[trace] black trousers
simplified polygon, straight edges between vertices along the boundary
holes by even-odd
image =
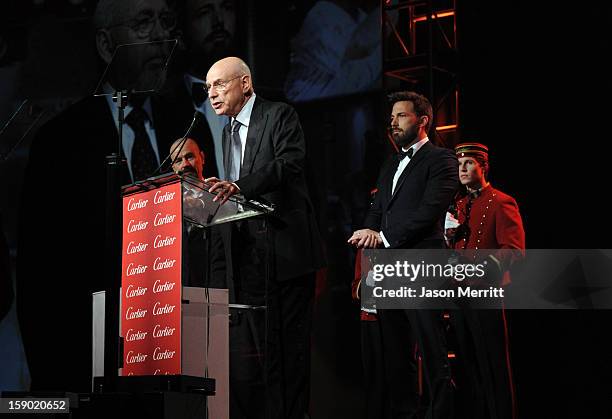
[[[314,274],[275,284],[274,291],[269,293],[267,310],[257,310],[232,309],[230,327],[230,415],[232,419],[251,418],[290,418],[303,419],[308,410],[310,377],[310,336],[314,290]],[[242,299],[243,303],[259,303],[248,298]]]
[[[445,334],[443,327],[441,310],[378,310],[383,349],[385,378],[390,397],[391,415],[393,419],[423,418],[432,419],[447,419],[453,417],[453,394]],[[418,360],[419,355],[422,360],[423,373],[422,380],[422,397],[419,393]]]
[[[513,385],[510,358],[506,313],[501,309],[478,310],[469,308],[451,311],[451,324],[457,339],[457,410],[461,418],[486,419],[511,419],[516,417],[515,390]]]
[[[234,261],[234,286],[235,302],[247,305],[266,306],[266,287],[267,291],[267,310],[232,310],[230,322],[230,415],[231,419],[256,418],[280,418],[303,419],[308,410],[310,379],[310,338],[315,281],[315,272],[292,278],[276,278],[273,272],[266,274],[267,253],[265,233],[257,221],[241,224],[235,228],[232,238],[232,253]]]
[[[390,419],[390,413],[389,391],[386,385],[385,375],[383,347],[380,323],[378,319],[374,318],[367,320],[361,319],[361,344],[362,358],[364,373],[364,383],[366,407],[366,419]]]

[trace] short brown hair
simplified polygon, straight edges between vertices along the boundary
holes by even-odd
[[[388,95],[388,101],[392,107],[396,102],[405,101],[412,102],[415,114],[419,117],[424,116],[428,116],[428,122],[425,128],[428,132],[433,119],[433,114],[432,105],[426,97],[415,92],[409,91],[398,91]]]

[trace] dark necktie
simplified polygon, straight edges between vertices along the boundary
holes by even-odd
[[[135,105],[125,119],[125,121],[131,128],[134,132],[134,143],[132,148],[131,159],[132,176],[134,181],[142,180],[153,174],[157,166],[157,160],[148,134],[145,128],[145,121],[149,118],[141,106]]]
[[[230,139],[231,143],[230,148],[229,165],[228,170],[227,177],[230,182],[234,182],[239,179],[240,172],[242,151],[241,140],[239,134],[239,130],[242,124],[234,118],[232,122],[231,129],[231,137]]]
[[[200,108],[202,104],[203,104],[207,97],[207,95],[204,89],[204,83],[196,82],[195,81],[192,85],[192,93],[191,91],[192,98],[196,107]]]
[[[412,158],[412,157],[414,153],[414,149],[412,147],[407,151],[403,151],[401,148],[398,153],[398,157],[399,161],[402,161],[405,157]]]
[[[477,198],[481,195],[482,191],[482,187],[481,189],[475,190],[471,192],[468,192],[468,196],[470,197],[470,201]]]

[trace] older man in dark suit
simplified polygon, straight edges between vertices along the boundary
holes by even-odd
[[[303,418],[308,406],[309,368],[309,341],[315,271],[324,265],[322,246],[304,176],[305,147],[303,133],[296,113],[288,104],[266,101],[254,93],[249,67],[237,57],[228,57],[215,63],[208,72],[206,80],[211,105],[217,114],[231,116],[231,123],[226,126],[223,137],[224,165],[226,180],[208,179],[215,183],[210,192],[218,193],[217,199],[224,202],[232,195],[239,193],[246,198],[266,201],[275,205],[275,211],[267,220],[268,232],[259,219],[235,225],[230,238],[233,258],[233,279],[237,291],[236,298],[250,304],[261,304],[268,288],[268,314],[271,321],[267,349],[269,353],[269,417]],[[268,256],[273,257],[272,281],[265,285],[265,262]],[[271,252],[266,253],[267,234],[271,241]]]
[[[399,92],[389,96],[392,107],[390,126],[394,140],[400,149],[399,155],[389,158],[381,170],[377,185],[378,190],[364,223],[366,228],[356,231],[348,241],[359,248],[428,249],[444,248],[443,223],[446,209],[453,199],[458,186],[457,159],[452,151],[434,146],[428,139],[427,133],[432,121],[432,106],[426,98],[413,92]],[[428,418],[448,418],[452,416],[452,392],[445,340],[443,334],[441,312],[430,310],[379,310],[378,314],[380,322],[385,369],[386,391],[390,392],[392,418],[410,418],[417,414],[420,405],[424,407]],[[414,352],[415,345],[423,361],[427,397],[420,401],[417,391],[417,367]]]

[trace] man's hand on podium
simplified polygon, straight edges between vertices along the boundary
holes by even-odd
[[[213,185],[209,190],[210,193],[216,193],[215,199],[213,197],[213,203],[221,200],[220,205],[222,205],[232,196],[236,194],[240,191],[239,187],[234,183],[216,178],[217,177],[212,177],[205,179],[205,183],[212,183]]]

